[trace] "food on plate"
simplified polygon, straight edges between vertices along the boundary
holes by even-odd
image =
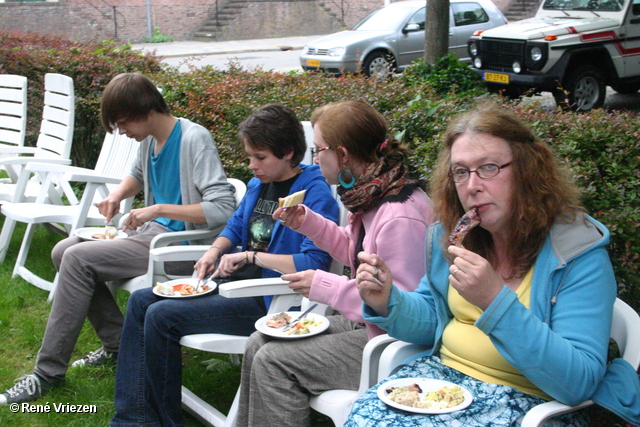
[[[278,198],[279,205],[277,206],[281,207],[286,208],[294,206],[300,204],[304,201],[304,197],[307,190],[303,190],[298,192],[291,194],[284,198]]]
[[[157,282],[155,288],[157,293],[161,295],[169,296],[173,296],[174,294],[174,290],[172,286],[165,285],[159,282]]]
[[[448,242],[450,245],[461,246],[463,240],[470,231],[472,229],[481,223],[481,219],[479,215],[478,209],[475,207],[468,211],[461,217],[449,238],[448,237]]]
[[[274,328],[279,328],[288,325],[291,321],[291,317],[287,314],[283,312],[278,314],[277,314],[272,317],[266,321],[266,325],[269,327]]]
[[[288,335],[303,335],[311,333],[311,328],[321,325],[324,321],[321,319],[305,318],[292,326],[285,334]]]
[[[157,293],[161,295],[169,296],[190,295],[194,295],[209,291],[211,288],[207,285],[200,287],[196,293],[195,288],[192,284],[181,284],[170,286],[165,285],[161,283],[157,282],[155,288]]]
[[[114,235],[107,235],[103,233],[95,233],[91,235],[92,238],[97,239],[104,239],[102,240],[111,239],[115,239],[116,236]]]
[[[411,385],[391,388],[386,390],[388,394],[389,399],[399,404],[415,408],[428,409],[442,409],[451,408],[460,405],[464,400],[464,392],[459,386],[445,387],[441,387],[435,390],[427,392],[423,397],[419,396],[422,392],[421,388],[416,384]]]

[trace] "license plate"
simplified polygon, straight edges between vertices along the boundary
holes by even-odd
[[[502,74],[485,72],[484,75],[484,80],[487,81],[501,83],[505,84],[509,84],[509,75],[507,74]]]
[[[306,62],[307,66],[312,67],[319,67],[321,66],[321,62],[322,61],[318,60],[307,59]]]

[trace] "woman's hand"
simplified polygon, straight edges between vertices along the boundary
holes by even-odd
[[[220,250],[212,247],[198,260],[194,266],[194,268],[197,272],[198,280],[202,280],[208,273],[214,270],[219,256],[220,254]]]
[[[221,257],[217,269],[214,273],[212,277],[228,277],[235,271],[246,264],[247,264],[247,257],[251,257],[252,255],[246,252],[236,252],[234,253],[226,254]]]
[[[272,218],[276,220],[280,220],[282,224],[287,226],[295,230],[301,225],[305,218],[306,212],[304,205],[297,205],[292,207],[284,208],[278,208],[273,214]]]
[[[363,302],[373,309],[381,316],[386,317],[388,314],[388,306],[392,283],[392,276],[388,267],[380,257],[374,254],[370,254],[365,252],[359,252],[358,257],[361,263],[357,270],[356,277],[356,281],[359,292]]]
[[[450,267],[450,272],[449,279],[451,284],[465,300],[483,310],[487,308],[499,293],[503,286],[503,282],[499,275],[492,267],[488,261],[479,255],[464,248],[449,245],[448,252],[456,257]]]
[[[315,270],[306,270],[304,271],[288,274],[283,275],[282,278],[284,280],[289,281],[289,287],[296,292],[301,293],[304,297],[309,298],[310,291],[313,280],[315,274]]]

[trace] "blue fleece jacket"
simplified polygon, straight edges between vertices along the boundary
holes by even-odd
[[[281,224],[280,221],[276,221],[267,252],[274,254],[293,254],[293,259],[297,272],[309,269],[328,269],[331,261],[330,254],[317,248],[309,238]],[[290,190],[290,194],[303,190],[306,190],[304,203],[314,211],[337,223],[338,219],[338,205],[317,165],[301,165],[303,171],[293,184]],[[243,251],[247,246],[249,220],[264,185],[256,178],[252,178],[247,185],[247,192],[236,211],[229,220],[225,228],[220,235],[229,239],[234,246],[241,245]],[[268,269],[263,269],[263,277],[279,277],[280,274]]]
[[[638,397],[630,396],[638,390],[638,377],[628,363],[619,358],[607,371],[607,356],[612,316],[617,287],[610,260],[605,246],[609,241],[609,232],[603,225],[587,215],[579,214],[575,221],[569,223],[558,221],[553,225],[535,262],[529,310],[519,302],[516,294],[505,285],[496,298],[474,324],[488,336],[504,358],[543,391],[564,404],[575,405],[598,395],[599,403],[631,422],[638,422]],[[364,306],[364,319],[388,331],[390,335],[404,341],[428,345],[432,349],[414,358],[438,352],[444,328],[453,316],[447,304],[449,262],[444,255],[441,244],[443,231],[440,224],[436,224],[427,231],[427,272],[416,291],[411,293],[392,288],[388,317],[380,317],[368,306]],[[595,391],[607,383],[608,396]],[[611,387],[608,380],[615,377],[617,387]]]

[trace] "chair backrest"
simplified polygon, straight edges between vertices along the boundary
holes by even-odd
[[[0,74],[0,143],[8,145],[19,146],[23,146],[26,132],[27,114],[27,78],[23,76],[7,74]]]
[[[305,135],[305,138],[307,146],[307,150],[303,159],[300,163],[309,164],[313,164],[313,159],[310,150],[310,148],[314,147],[313,140],[313,129],[310,121],[302,121],[302,123]]]
[[[75,115],[75,106],[74,83],[70,77],[59,74],[47,73],[45,77],[45,88],[43,113],[40,130],[36,146],[38,151],[35,157],[58,157],[66,159],[70,157],[73,136]]]
[[[620,299],[615,300],[611,332],[611,337],[617,344],[620,351],[621,357],[627,361],[637,370],[640,366],[640,316],[628,305]]]
[[[236,205],[239,205],[247,190],[246,184],[240,180],[239,179],[231,178],[227,178],[228,182],[232,184],[235,188],[235,191]]]

